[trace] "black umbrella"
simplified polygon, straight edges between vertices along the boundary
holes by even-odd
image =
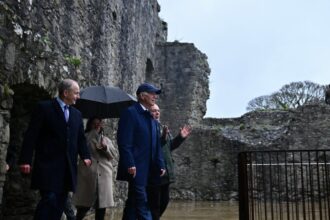
[[[105,86],[93,86],[83,89],[80,93],[80,99],[77,100],[75,107],[81,111],[84,118],[96,117],[105,118],[117,118],[120,116],[120,112],[135,102],[136,98],[117,87]]]

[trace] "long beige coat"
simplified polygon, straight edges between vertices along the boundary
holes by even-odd
[[[104,208],[114,206],[113,193],[113,179],[112,175],[113,171],[113,167],[111,161],[113,158],[117,157],[117,151],[109,138],[103,136],[103,143],[107,146],[106,150],[99,149],[101,141],[101,136],[94,129],[86,134],[87,143],[90,149],[92,157],[92,164],[90,167],[86,167],[82,161],[79,161],[78,168],[78,177],[77,188],[76,192],[73,197],[73,203],[77,206],[92,207],[96,200],[98,196],[99,200],[99,206],[96,208]]]

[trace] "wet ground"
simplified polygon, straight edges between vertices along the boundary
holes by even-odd
[[[169,207],[166,211],[162,219],[163,220],[203,220],[238,220],[238,204],[231,202],[172,202]]]
[[[164,215],[161,219],[164,220],[238,220],[239,218],[238,207],[238,203],[234,202],[193,202],[189,201],[183,202],[177,202],[171,201],[167,210]],[[121,220],[122,212],[122,208],[113,208],[109,210],[106,219],[109,220]],[[95,219],[92,215],[88,217],[89,220]]]

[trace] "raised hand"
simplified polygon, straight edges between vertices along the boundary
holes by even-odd
[[[191,131],[192,131],[192,127],[189,125],[185,125],[181,128],[180,129],[180,134],[182,138],[185,138],[190,135]]]

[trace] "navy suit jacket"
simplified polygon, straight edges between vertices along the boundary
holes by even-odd
[[[75,191],[77,179],[77,161],[78,153],[81,159],[90,159],[90,153],[87,147],[86,142],[81,114],[78,110],[71,106],[69,109],[69,121],[66,123],[63,111],[55,98],[51,100],[39,102],[35,111],[33,112],[29,126],[25,134],[19,161],[20,164],[32,164],[33,153],[35,150],[34,161],[32,167],[32,174],[31,187],[34,189],[56,191],[54,192]]]
[[[123,111],[119,121],[117,135],[117,141],[119,149],[119,156],[120,154],[117,176],[117,180],[129,181],[137,185],[146,186],[150,182],[156,183],[160,181],[160,170],[165,168],[160,143],[160,139],[157,130],[157,123],[151,116],[150,112],[145,112],[139,103],[136,103]],[[136,175],[134,179],[128,172],[128,167],[136,167]]]

